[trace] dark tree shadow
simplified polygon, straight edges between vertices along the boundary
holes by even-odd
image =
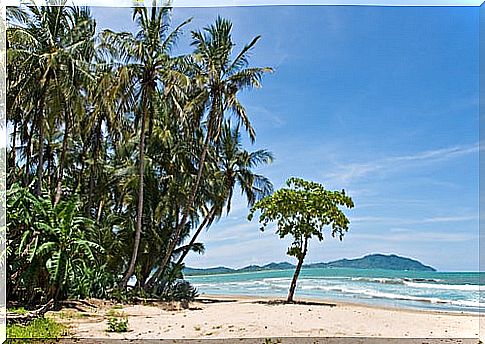
[[[334,307],[337,305],[336,304],[320,302],[312,301],[297,301],[289,302],[285,300],[269,300],[267,301],[254,301],[254,303],[272,305],[276,305],[293,304],[298,305],[315,306],[319,306]]]

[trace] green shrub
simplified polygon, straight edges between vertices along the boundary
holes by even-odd
[[[110,298],[110,293],[116,286],[115,276],[110,272],[108,270],[106,265],[95,266],[97,265],[90,266],[83,262],[75,267],[75,273],[70,283],[69,297],[82,299],[88,297],[104,299]]]
[[[185,301],[190,302],[194,300],[198,295],[196,288],[191,285],[188,281],[183,280],[179,280],[169,283],[161,283],[156,286],[153,291],[153,295],[165,301]]]
[[[126,317],[121,318],[115,317],[113,316],[108,319],[108,327],[107,331],[110,332],[119,332],[117,333],[123,332],[127,332],[128,330],[128,318]]]
[[[109,298],[116,301],[116,302],[124,304],[133,302],[133,301],[135,297],[139,297],[140,291],[132,288],[127,288],[129,289],[125,290],[119,288],[115,288],[109,292]]]

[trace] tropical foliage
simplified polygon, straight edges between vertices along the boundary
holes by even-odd
[[[177,54],[175,47],[180,35],[189,31],[190,19],[173,25],[170,7],[137,7],[132,10],[137,32],[96,31],[96,23],[88,9],[58,3],[55,7],[30,5],[7,9],[7,106],[9,138],[8,154],[7,239],[8,299],[31,303],[73,297],[124,297],[136,294],[150,295],[169,300],[194,298],[196,290],[182,279],[184,260],[191,252],[204,253],[204,245],[199,241],[201,232],[230,212],[234,191],[239,188],[250,206],[272,192],[272,184],[267,178],[255,172],[258,167],[272,162],[272,154],[265,150],[247,151],[242,144],[242,135],[246,133],[252,142],[256,137],[247,112],[239,97],[241,91],[260,87],[263,76],[272,69],[250,66],[249,56],[260,37],[255,38],[238,50],[232,38],[232,24],[222,17],[201,30],[192,30],[192,53]],[[128,286],[135,280],[134,289]]]
[[[348,229],[349,221],[339,206],[353,208],[354,204],[352,200],[344,191],[328,191],[321,184],[297,178],[289,178],[286,184],[288,188],[280,189],[256,203],[251,209],[248,219],[252,219],[256,210],[261,212],[259,220],[263,232],[269,223],[276,222],[277,226],[276,234],[281,238],[291,236],[293,241],[287,252],[288,255],[295,257],[298,261],[290,287],[287,301],[292,303],[298,277],[308,250],[308,242],[314,236],[321,242],[324,238],[323,229],[330,225],[332,237],[337,237],[341,240]]]

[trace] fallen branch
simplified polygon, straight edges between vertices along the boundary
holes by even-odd
[[[30,312],[25,314],[20,314],[11,312],[7,312],[7,322],[12,323],[26,323],[36,318],[41,317],[54,306],[54,299],[51,299],[51,300],[36,310]]]

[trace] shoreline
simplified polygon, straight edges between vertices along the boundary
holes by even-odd
[[[401,312],[416,313],[415,312],[439,315],[446,314],[461,316],[474,316],[481,317],[485,316],[485,312],[481,311],[474,312],[447,310],[425,309],[406,307],[402,307],[389,305],[389,306],[384,305],[346,301],[327,299],[307,297],[299,297],[296,295],[294,304],[298,304],[298,302],[311,302],[323,304],[333,304],[343,306],[366,307],[374,309],[387,310],[396,310]],[[253,301],[257,300],[270,301],[286,301],[286,297],[262,295],[252,295],[230,294],[210,294],[200,293],[195,301],[201,298],[229,300],[234,299],[237,301]]]
[[[90,310],[89,314],[74,316],[63,320],[70,328],[72,338],[148,339],[218,339],[241,338],[303,338],[342,337],[375,338],[465,338],[478,339],[485,334],[479,327],[483,319],[477,315],[428,311],[416,311],[405,309],[376,307],[358,304],[341,302],[325,302],[321,300],[298,298],[297,301],[309,302],[289,304],[269,302],[282,298],[202,294],[185,309],[178,307],[166,307],[167,303],[123,304],[106,304]],[[118,333],[106,331],[109,318],[113,318],[113,310],[119,312],[119,316],[128,318],[128,332]],[[59,312],[52,312],[50,316],[61,319],[66,309]]]

